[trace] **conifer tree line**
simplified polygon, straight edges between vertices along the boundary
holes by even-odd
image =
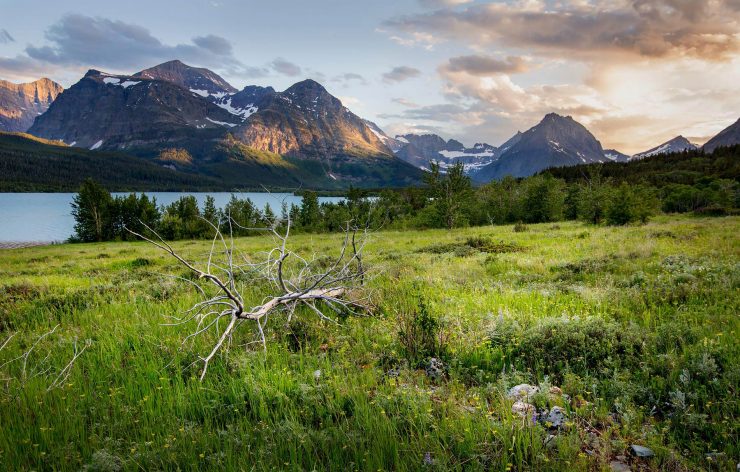
[[[434,162],[425,178],[425,186],[383,191],[371,196],[366,191],[350,188],[344,200],[337,203],[320,203],[316,192],[304,191],[300,205],[283,205],[277,215],[271,207],[257,208],[252,201],[233,195],[225,208],[216,208],[214,199],[209,196],[200,208],[194,196],[184,196],[167,206],[160,206],[145,194],[114,197],[99,184],[91,180],[85,181],[72,203],[75,222],[75,241],[133,240],[126,227],[140,233],[145,225],[156,230],[164,238],[174,240],[212,237],[214,224],[226,233],[242,236],[253,234],[270,225],[284,224],[289,217],[294,232],[341,232],[348,222],[370,228],[405,229],[450,228],[496,224],[555,222],[565,220],[580,220],[593,224],[623,225],[644,222],[658,212],[692,212],[709,215],[736,214],[740,205],[740,185],[737,177],[698,174],[689,179],[681,173],[682,184],[669,177],[657,183],[648,178],[630,179],[618,174],[619,167],[586,166],[576,178],[573,169],[557,169],[523,179],[508,177],[475,188],[460,163],[443,171]]]

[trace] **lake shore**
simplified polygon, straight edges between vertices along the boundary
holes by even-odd
[[[54,244],[54,242],[48,241],[22,241],[18,242],[14,241],[0,241],[0,250],[5,249],[17,249],[38,246],[42,246]]]

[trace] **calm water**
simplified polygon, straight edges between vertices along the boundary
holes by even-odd
[[[0,242],[63,241],[72,236],[74,229],[74,221],[71,215],[71,203],[75,193],[0,193]],[[286,193],[239,193],[238,197],[244,199],[249,198],[262,210],[268,203],[273,211],[279,214],[283,199],[289,205],[293,203],[300,204],[301,197]],[[146,194],[156,198],[158,205],[168,204],[185,195],[194,195],[202,207],[207,195],[213,196],[217,207],[222,208],[226,205],[232,194],[224,192],[205,193],[149,192]],[[339,202],[342,197],[320,197],[320,202]],[[118,192],[113,195],[126,195]]]

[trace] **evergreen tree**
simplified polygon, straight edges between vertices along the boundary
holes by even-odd
[[[99,184],[91,179],[87,179],[83,183],[79,191],[73,200],[72,207],[72,214],[75,220],[75,238],[84,242],[103,241],[107,239],[111,236],[111,211],[112,198],[109,192]]]
[[[435,221],[436,225],[450,229],[467,223],[470,203],[473,193],[470,178],[464,174],[464,167],[462,163],[458,163],[448,169],[447,174],[441,175],[439,164],[432,162],[431,167],[431,172],[424,176],[436,215]]]
[[[299,222],[301,227],[310,231],[317,230],[321,222],[321,213],[317,194],[312,191],[307,191],[303,194],[299,216]]]

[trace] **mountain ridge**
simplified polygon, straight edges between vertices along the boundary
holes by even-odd
[[[32,82],[18,84],[0,79],[0,131],[13,132],[25,132],[30,128],[36,117],[44,113],[63,90],[62,86],[47,78],[42,78]]]

